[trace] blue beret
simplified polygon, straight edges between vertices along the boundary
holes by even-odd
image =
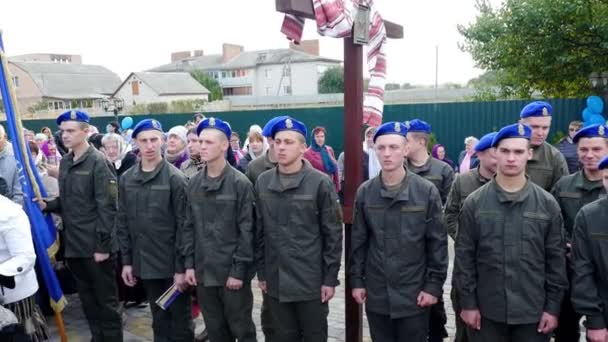
[[[606,156],[599,162],[598,167],[598,169],[601,170],[608,169],[608,156]]]
[[[133,130],[132,135],[131,134],[132,139],[135,139],[139,133],[144,131],[151,130],[155,130],[160,132],[163,133],[162,124],[161,126],[160,122],[154,119],[144,119],[137,124]]]
[[[74,121],[90,123],[89,122],[90,119],[89,116],[86,112],[77,110],[71,110],[63,113],[59,116],[57,117],[56,122],[58,126],[63,122],[66,121]]]
[[[287,116],[279,116],[271,119],[267,122],[262,131],[262,136],[267,137],[272,137],[272,129],[275,124],[279,121],[283,119],[287,118]]]
[[[417,119],[413,119],[415,120],[407,121],[404,123],[408,132],[420,132],[422,133],[431,134],[431,125],[424,121]]]
[[[492,147],[492,143],[494,138],[498,133],[499,132],[492,132],[483,136],[475,146],[474,149],[477,152],[481,152],[486,150]]]
[[[553,110],[552,106],[548,103],[543,101],[536,101],[531,103],[530,103],[523,108],[520,114],[520,118],[535,117],[551,117]]]
[[[400,135],[404,137],[408,134],[408,130],[406,127],[405,123],[397,122],[388,122],[381,125],[377,130],[373,138],[373,142],[375,143],[377,138],[384,135]]]
[[[307,139],[307,129],[305,125],[301,122],[297,120],[290,117],[284,117],[276,122],[271,129],[271,137],[274,138],[277,133],[281,131],[293,131],[297,132],[301,134]]]
[[[500,141],[504,139],[515,138],[521,138],[525,139],[530,140],[531,134],[531,128],[527,125],[519,123],[506,126],[499,130],[499,131],[495,136],[492,142],[491,147],[497,147]]]
[[[225,134],[228,139],[230,139],[232,132],[231,127],[229,123],[217,118],[211,117],[203,120],[198,124],[196,132],[198,136],[204,129],[215,129],[220,131]]]
[[[590,125],[583,128],[577,131],[573,139],[574,143],[578,143],[581,138],[590,138],[599,137],[606,138],[607,136],[606,134],[608,130],[607,127],[601,124],[593,124],[595,125]]]

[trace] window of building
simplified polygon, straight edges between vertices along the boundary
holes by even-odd
[[[287,66],[283,68],[283,77],[291,77],[291,70],[290,66]]]
[[[284,90],[284,94],[286,95],[290,95],[292,94],[292,90],[291,86],[287,85],[286,84],[283,88]]]
[[[132,95],[136,96],[139,95],[140,91],[139,90],[139,82],[137,80],[133,80],[131,83],[132,93]]]
[[[13,76],[12,79],[13,83],[16,89],[17,88],[19,87],[19,77],[17,76]]]
[[[49,105],[49,110],[62,110],[66,107],[63,101],[53,101],[48,103]]]
[[[238,71],[234,70],[231,72],[232,78],[238,77],[237,76],[236,72]]]
[[[265,77],[268,79],[272,78],[271,77],[271,70],[269,69],[265,69]]]
[[[226,71],[222,71],[221,73],[221,77],[224,78],[226,78]]]
[[[271,94],[272,88],[270,87],[266,87],[265,90],[265,94],[266,96],[270,96]]]

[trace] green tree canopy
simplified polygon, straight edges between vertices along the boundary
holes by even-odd
[[[318,82],[319,93],[323,94],[334,93],[344,93],[344,70],[342,66],[336,66],[327,69],[322,75]]]
[[[489,71],[497,71],[495,75],[500,97],[530,97],[534,91],[539,91],[548,97],[577,97],[589,95],[593,87],[588,79],[590,73],[608,71],[608,60],[605,56],[608,52],[608,0],[505,0],[500,8],[493,8],[488,0],[477,0],[478,15],[475,22],[465,26],[459,25],[458,30],[464,38],[461,49],[471,54],[477,66]]]
[[[196,80],[202,85],[210,91],[209,97],[209,101],[222,100],[223,96],[223,92],[221,87],[217,80],[209,76],[205,71],[196,70],[191,72],[191,76]]]

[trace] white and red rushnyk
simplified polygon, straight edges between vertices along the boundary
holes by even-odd
[[[386,32],[383,20],[373,5],[373,0],[311,0],[313,4],[317,28],[320,35],[337,38],[348,37],[352,35],[352,28],[359,3],[367,4],[370,8],[371,17],[367,57],[370,80],[367,92],[364,99],[363,123],[377,128],[382,122],[382,117],[384,102],[384,92],[386,80],[386,64],[385,47],[387,40]],[[301,18],[287,14],[284,19],[281,30],[288,38],[296,43],[301,41],[305,20]]]

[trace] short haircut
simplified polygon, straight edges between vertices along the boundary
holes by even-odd
[[[193,134],[198,136],[197,133],[197,128],[195,127],[193,127],[189,129],[188,128],[187,135]]]
[[[80,121],[77,121],[79,128],[83,130],[88,129],[90,127],[89,123]]]
[[[475,137],[473,136],[469,136],[465,138],[464,143],[466,145],[468,145],[470,143],[477,143],[479,140]]]
[[[426,133],[420,132],[410,132],[412,133],[407,133],[413,138],[417,140],[422,139],[424,139],[427,144],[430,139],[430,135]]]
[[[103,136],[101,140],[102,146],[105,145],[110,142],[114,142],[120,151],[122,151],[124,144],[125,143],[123,138],[119,134],[113,133],[108,133],[104,135]]]
[[[231,134],[231,137],[235,137],[240,139],[240,137],[238,133],[233,131]]]
[[[318,135],[316,134],[323,132],[321,133],[327,134],[326,129],[327,128],[320,126],[318,126],[314,128],[312,132],[313,136]]]
[[[575,128],[577,131],[582,127],[582,123],[583,122],[576,120],[569,122],[569,128],[570,126],[575,127]]]
[[[257,131],[250,131],[248,135],[248,138],[250,142],[253,140],[262,142],[264,141],[263,137],[261,133]]]
[[[297,134],[297,139],[300,143],[305,144],[306,144],[306,138],[305,136],[301,134]]]
[[[29,148],[31,152],[32,153],[38,155],[39,153],[39,148],[37,144],[35,142],[31,141],[29,143],[28,141]]]

